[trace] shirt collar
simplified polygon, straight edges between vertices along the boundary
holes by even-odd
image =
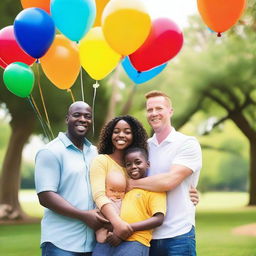
[[[68,147],[72,145],[74,146],[74,145],[70,139],[64,134],[66,133],[60,132],[59,131],[58,137],[62,142],[65,146],[66,147]],[[84,144],[88,147],[89,147],[93,144],[90,141],[85,138],[84,139]]]
[[[160,144],[168,142],[172,142],[176,140],[175,139],[177,133],[174,127],[172,127],[171,132],[169,134]],[[154,135],[153,134],[152,138],[149,139],[149,142],[155,144],[155,145],[159,145],[158,141],[157,140],[155,132]]]

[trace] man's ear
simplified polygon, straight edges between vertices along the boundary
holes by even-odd
[[[170,117],[172,117],[174,112],[174,109],[172,108],[170,108],[169,114],[170,112]]]
[[[148,169],[150,166],[150,161],[147,161]]]
[[[68,122],[68,120],[69,116],[67,114],[65,120],[66,125]]]

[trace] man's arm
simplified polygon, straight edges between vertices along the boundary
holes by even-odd
[[[59,195],[57,193],[49,191],[45,191],[38,194],[39,201],[41,205],[57,213],[71,218],[78,219],[80,220],[93,229],[96,230],[100,228],[106,223],[108,223],[108,221],[104,218],[99,215],[96,210],[92,210],[84,211],[78,209],[72,206],[72,205]]]
[[[166,173],[163,173],[151,176],[137,180],[129,180],[129,188],[130,190],[134,188],[140,188],[146,190],[158,192],[163,192],[171,190],[178,186],[180,183],[193,173],[191,169],[187,167],[180,165],[173,165],[170,171]]]
[[[35,183],[38,196],[41,205],[54,211],[62,215],[73,218],[78,219],[82,221],[92,228],[95,229],[102,227],[103,223],[107,221],[102,217],[98,216],[95,211],[82,211],[78,209],[73,206],[67,201],[57,193],[58,187],[59,185],[61,169],[60,164],[56,156],[51,151],[47,149],[43,149],[38,152],[36,157],[35,168]]]

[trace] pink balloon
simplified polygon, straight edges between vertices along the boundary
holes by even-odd
[[[175,56],[181,50],[183,43],[183,34],[179,28],[174,22],[167,18],[160,18],[153,21],[151,31],[148,37],[142,46],[136,51],[129,56],[132,64],[138,71],[145,71],[151,69],[155,67],[163,64],[167,62]]]
[[[8,26],[0,30],[0,57],[4,63],[8,65],[14,62],[22,62],[30,66],[33,62],[34,64],[35,59],[24,52],[17,42],[14,34],[14,30],[13,26]]]

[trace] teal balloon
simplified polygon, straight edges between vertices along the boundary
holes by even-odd
[[[50,5],[51,13],[53,19],[57,28],[68,38],[73,41],[77,42],[81,40],[89,30],[93,26],[96,15],[96,6],[94,0],[52,0]]]
[[[26,64],[19,62],[15,62],[7,66],[4,72],[3,77],[4,82],[8,90],[17,96],[24,98],[29,96],[31,93],[33,89],[35,79],[34,74],[31,68]]]

